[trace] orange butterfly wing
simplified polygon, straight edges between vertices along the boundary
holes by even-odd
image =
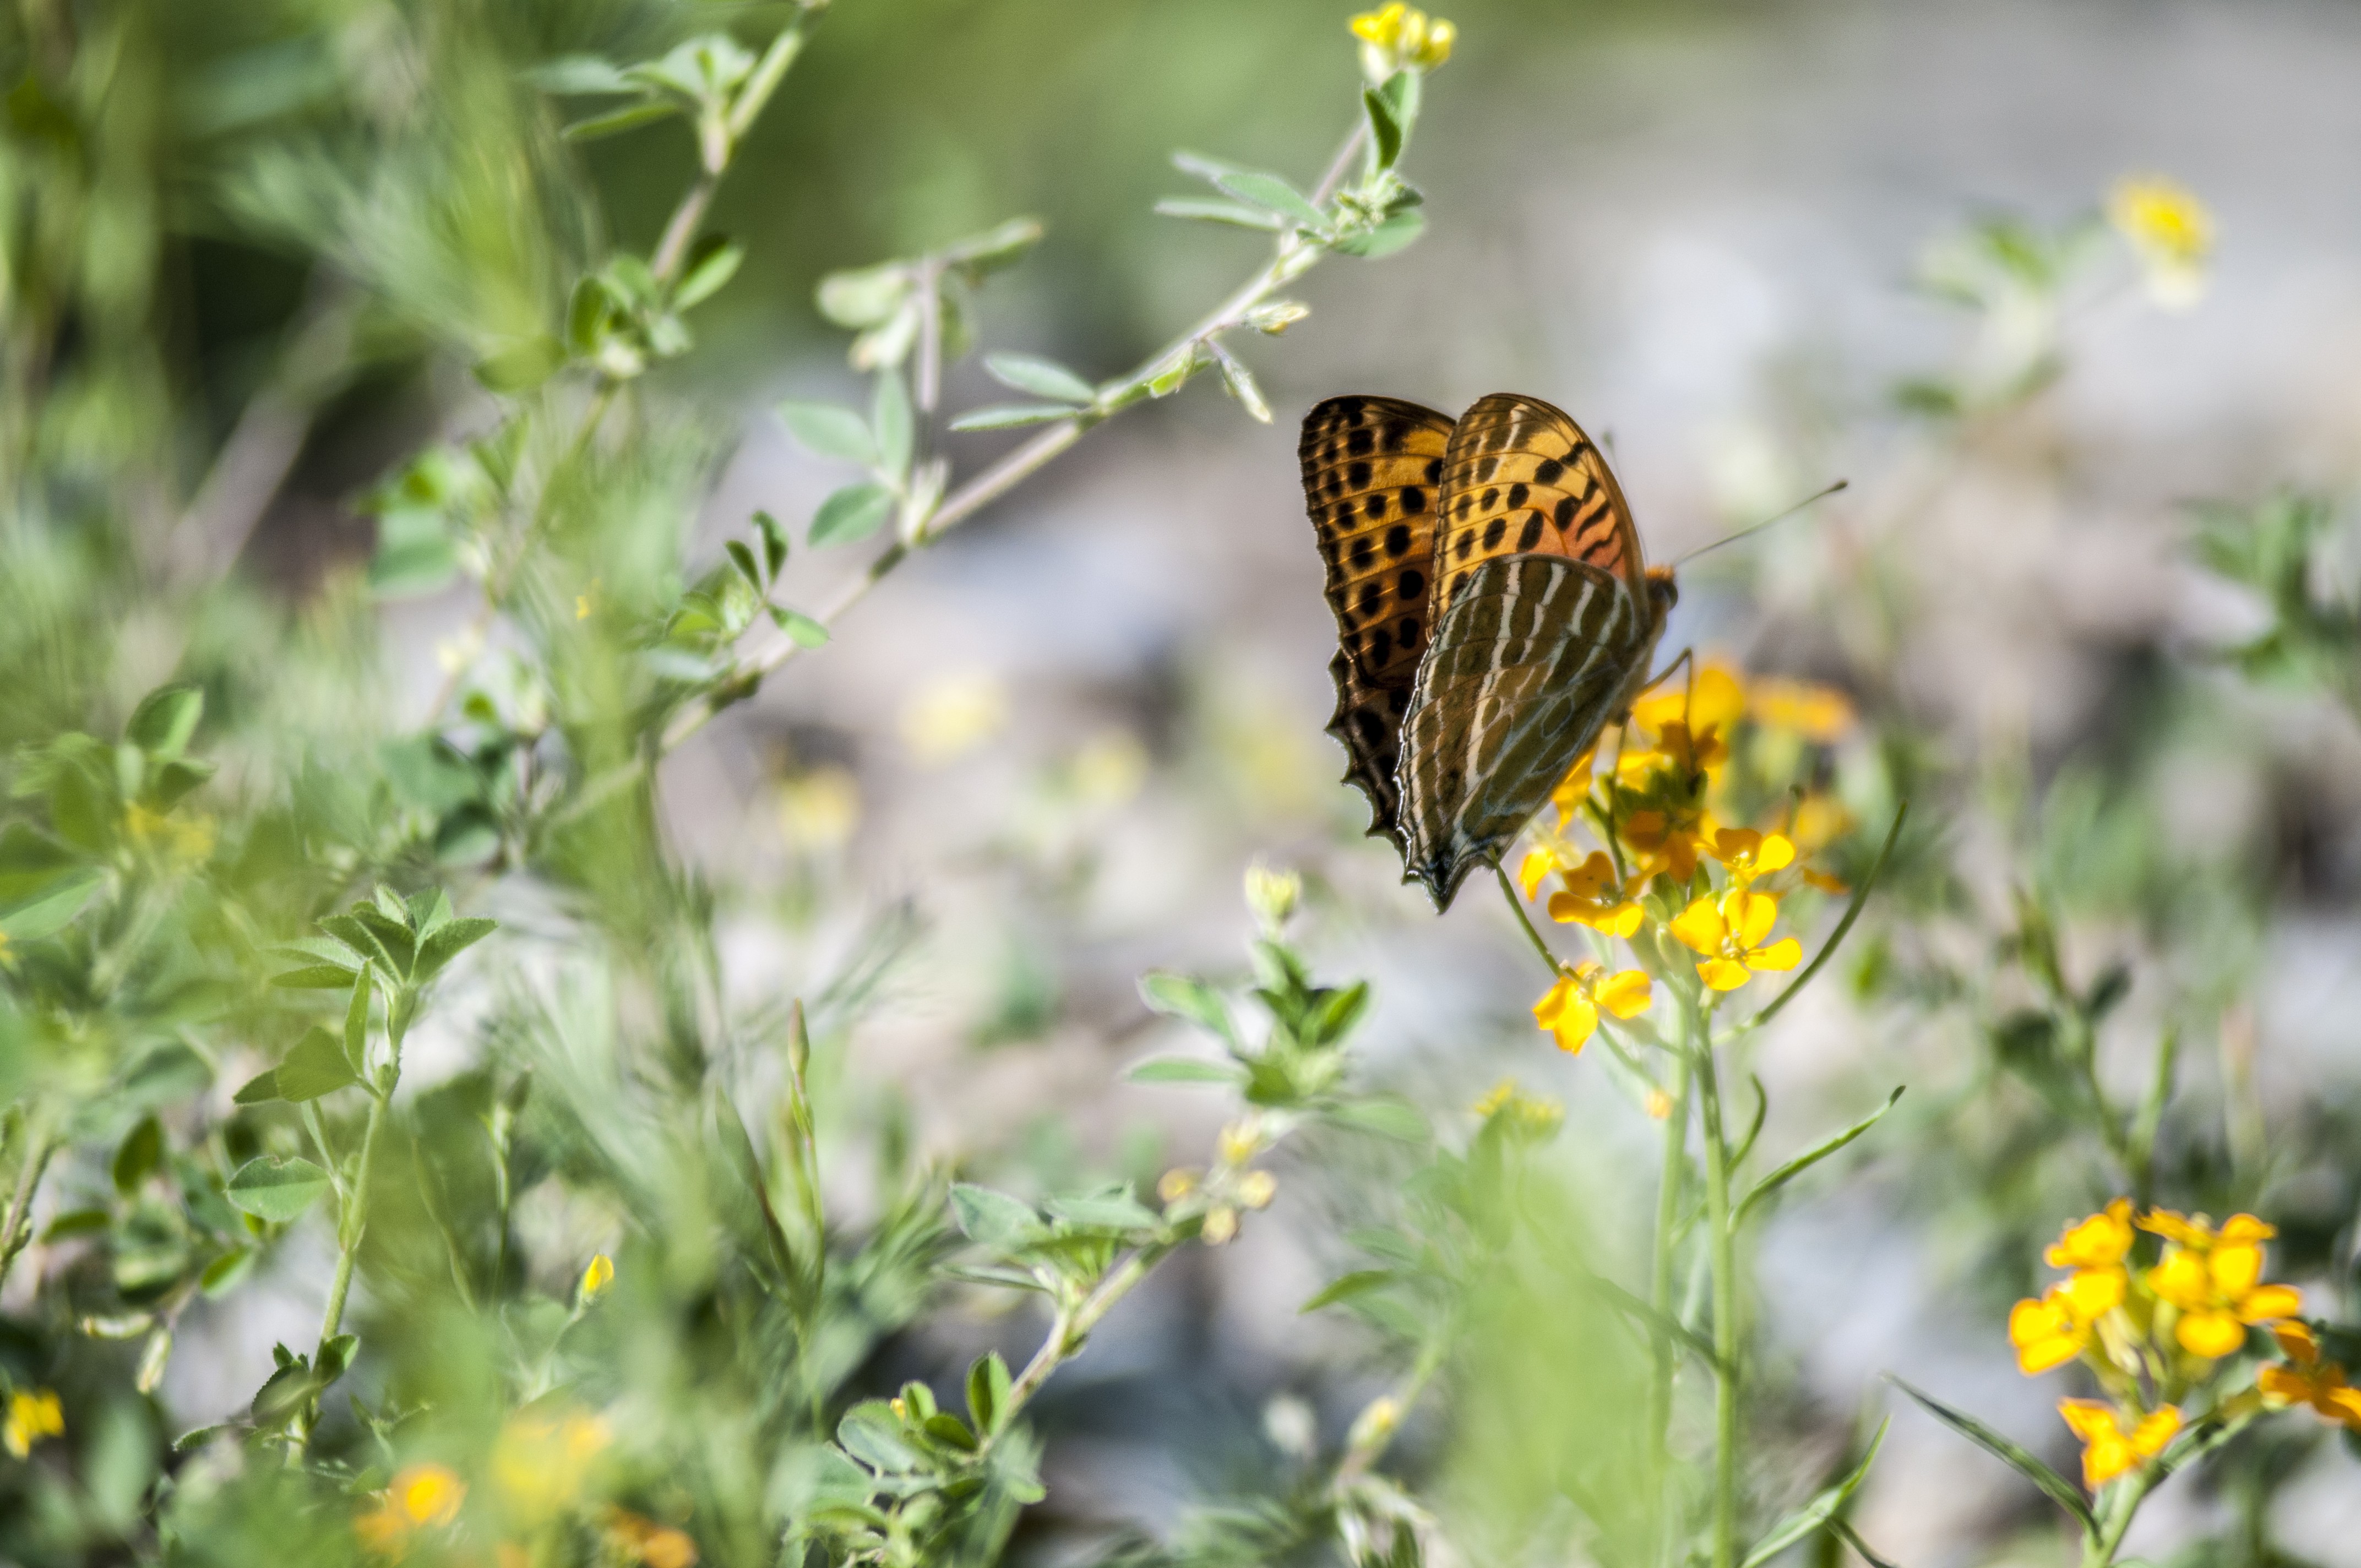
[[[1444,466],[1445,510],[1436,551],[1439,570],[1430,620],[1438,618],[1485,560],[1510,554],[1557,554],[1590,564],[1623,580],[1641,605],[1648,602],[1643,558],[1628,504],[1597,446],[1570,417],[1549,403],[1522,394],[1494,393],[1482,398],[1461,416],[1451,438]]]
[[[1305,417],[1299,449],[1305,499],[1326,572],[1325,594],[1339,626],[1339,650],[1331,665],[1338,701],[1328,729],[1347,749],[1347,781],[1367,794],[1374,809],[1371,830],[1400,843],[1396,774],[1400,727],[1431,630],[1434,539],[1453,421],[1449,416],[1406,400],[1348,395],[1318,403]]]

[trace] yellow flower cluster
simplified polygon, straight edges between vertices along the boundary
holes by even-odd
[[[62,1436],[64,1430],[61,1406],[58,1396],[49,1389],[19,1390],[9,1396],[5,1423],[5,1444],[9,1453],[20,1460],[28,1456],[36,1444],[46,1438]]]
[[[2107,204],[2108,218],[2134,251],[2152,301],[2160,308],[2176,312],[2192,307],[2202,296],[2207,283],[2207,268],[2214,245],[2214,222],[2202,200],[2178,182],[2158,176],[2129,176],[2116,182]]]
[[[1431,71],[1447,61],[1456,37],[1455,25],[1404,4],[1391,3],[1379,9],[1352,17],[1350,30],[1363,41],[1364,70],[1372,81],[1382,82],[1398,71]]]
[[[1850,701],[1831,688],[1789,680],[1746,681],[1726,665],[1708,663],[1689,681],[1635,701],[1603,781],[1596,752],[1581,758],[1554,792],[1555,825],[1535,829],[1516,877],[1527,900],[1539,898],[1554,878],[1544,906],[1553,921],[1587,927],[1607,938],[1632,938],[1650,922],[1694,952],[1697,979],[1711,993],[1736,991],[1756,973],[1794,970],[1803,959],[1799,939],[1773,938],[1783,894],[1799,883],[1841,894],[1842,884],[1802,863],[1850,826],[1846,813],[1822,794],[1803,796],[1778,829],[1728,826],[1716,815],[1716,791],[1731,762],[1731,740],[1742,720],[1785,746],[1827,745],[1843,738],[1855,721]],[[1588,962],[1565,971],[1532,1008],[1536,1024],[1569,1052],[1580,1051],[1605,1015],[1628,1020],[1653,1000],[1649,973]],[[1586,819],[1605,847],[1587,849],[1568,837],[1577,818]]]
[[[1563,1104],[1551,1098],[1526,1094],[1512,1078],[1504,1078],[1471,1108],[1487,1124],[1496,1123],[1514,1135],[1537,1142],[1554,1135],[1564,1121]]]
[[[2345,1387],[2344,1369],[2322,1359],[2310,1328],[2295,1319],[2302,1301],[2295,1288],[2263,1281],[2264,1246],[2276,1229],[2251,1214],[2235,1214],[2217,1230],[2207,1218],[2155,1209],[2135,1219],[2130,1200],[2117,1199],[2102,1211],[2069,1224],[2044,1255],[2048,1265],[2069,1272],[2039,1298],[2019,1300],[2010,1312],[2008,1333],[2021,1369],[2029,1376],[2080,1359],[2090,1365],[2115,1402],[2065,1399],[2059,1412],[2084,1444],[2084,1478],[2093,1489],[2160,1454],[2181,1428],[2181,1411],[2163,1398],[2211,1376],[2215,1364],[2244,1348],[2253,1326],[2270,1327],[2287,1362],[2262,1369],[2257,1385],[2263,1396],[2283,1404],[2307,1403],[2324,1417],[2361,1429],[2361,1396]],[[2135,1268],[2131,1257],[2141,1232],[2160,1238],[2161,1250],[2154,1265]]]
[[[375,1553],[397,1561],[405,1556],[416,1533],[451,1525],[456,1519],[468,1488],[449,1467],[433,1462],[412,1464],[397,1473],[385,1491],[378,1495],[374,1506],[355,1520],[355,1530],[365,1548]]]

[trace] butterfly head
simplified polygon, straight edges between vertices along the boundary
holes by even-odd
[[[1647,592],[1647,610],[1653,627],[1660,631],[1679,597],[1674,571],[1671,566],[1653,566],[1647,569],[1644,579]]]

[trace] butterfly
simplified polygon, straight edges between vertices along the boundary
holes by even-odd
[[[1442,911],[1476,865],[1497,865],[1502,853],[1574,763],[1646,685],[1648,665],[1677,593],[1670,569],[1646,567],[1627,502],[1595,443],[1558,408],[1522,394],[1491,393],[1455,420],[1415,403],[1371,395],[1329,398],[1306,414],[1299,448],[1305,499],[1326,571],[1325,595],[1338,622],[1339,649],[1331,664],[1338,702],[1328,728],[1348,752],[1346,780],[1367,794],[1374,811],[1369,834],[1388,837]]]

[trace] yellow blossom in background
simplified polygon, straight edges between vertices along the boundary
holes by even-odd
[[[1488,1124],[1497,1118],[1507,1129],[1527,1137],[1543,1138],[1555,1132],[1564,1121],[1564,1106],[1552,1098],[1524,1094],[1513,1078],[1504,1078],[1472,1107],[1476,1114]]]
[[[1217,1153],[1223,1164],[1233,1167],[1243,1167],[1262,1150],[1268,1141],[1264,1125],[1258,1117],[1249,1115],[1224,1126],[1217,1140]]]
[[[2258,1371],[2257,1387],[2271,1399],[2291,1405],[2307,1404],[2323,1420],[2338,1423],[2361,1433],[2361,1390],[2349,1387],[2345,1367],[2321,1358],[2318,1343],[2308,1326],[2297,1320],[2274,1324],[2273,1333],[2289,1363],[2265,1366]]]
[[[1646,1094],[1643,1107],[1646,1114],[1653,1120],[1664,1121],[1669,1120],[1674,1105],[1673,1098],[1661,1088],[1651,1088]]]
[[[1614,872],[1612,862],[1604,851],[1593,851],[1580,865],[1569,868],[1564,873],[1565,890],[1552,894],[1546,907],[1553,921],[1583,925],[1614,937],[1628,938],[1636,932],[1642,920],[1642,908],[1630,897]]]
[[[615,1271],[611,1258],[602,1253],[594,1255],[580,1278],[577,1294],[579,1301],[586,1306],[598,1299],[612,1282]]]
[[[1597,1030],[1601,1011],[1624,1020],[1646,1010],[1652,1003],[1652,982],[1644,970],[1630,970],[1611,974],[1595,960],[1587,960],[1570,973],[1563,973],[1548,992],[1533,1005],[1532,1012],[1538,1028],[1553,1034],[1560,1049],[1577,1055]]]
[[[2250,1214],[2233,1215],[2216,1234],[2202,1215],[2191,1219],[2169,1211],[2154,1211],[2138,1221],[2140,1228],[2165,1236],[2171,1245],[2162,1261],[2146,1274],[2147,1284],[2158,1297],[2180,1310],[2174,1335],[2183,1350],[2209,1360],[2232,1354],[2245,1343],[2246,1327],[2294,1317],[2301,1309],[2301,1294],[2293,1287],[2262,1283],[2263,1243],[2276,1234],[2276,1229]]]
[[[1069,773],[1074,795],[1087,806],[1117,806],[1136,797],[1148,776],[1149,758],[1139,740],[1126,729],[1109,729],[1089,739],[1075,751]]]
[[[1372,82],[1382,82],[1399,70],[1433,71],[1447,61],[1457,32],[1454,24],[1401,3],[1393,3],[1378,10],[1354,16],[1349,24],[1354,35],[1363,40],[1363,68]]]
[[[1665,872],[1683,883],[1694,876],[1699,853],[1715,829],[1708,814],[1696,806],[1664,809],[1652,807],[1635,811],[1619,826],[1619,835],[1624,845],[1643,859],[1639,876],[1642,879]]]
[[[700,1559],[695,1543],[685,1532],[626,1510],[611,1508],[601,1519],[609,1541],[628,1562],[642,1564],[646,1568],[692,1568]]]
[[[2086,1486],[2093,1490],[2162,1453],[2180,1429],[2182,1416],[2177,1408],[2169,1404],[2139,1419],[2127,1431],[2121,1414],[2110,1406],[2092,1400],[2070,1399],[2059,1402],[2059,1413],[2084,1445],[2083,1474]]]
[[[1708,852],[1728,868],[1732,886],[1746,887],[1758,878],[1784,868],[1794,861],[1795,850],[1793,841],[1781,833],[1764,834],[1746,828],[1717,830]]]
[[[211,854],[215,841],[215,828],[210,817],[193,814],[184,817],[169,816],[134,803],[125,808],[125,826],[132,839],[144,847],[158,850],[170,860],[190,864],[202,861]]]
[[[1235,1237],[1238,1226],[1238,1217],[1235,1210],[1226,1205],[1217,1205],[1206,1212],[1199,1235],[1204,1244],[1213,1246],[1221,1246]]]
[[[1661,734],[1675,726],[1699,736],[1726,731],[1748,712],[1748,695],[1735,669],[1724,663],[1715,661],[1699,666],[1692,684],[1664,687],[1632,703],[1632,721]]]
[[[577,620],[588,620],[598,608],[602,584],[601,579],[594,578],[583,593],[576,597],[576,616]]]
[[[1268,1171],[1254,1170],[1245,1173],[1239,1179],[1236,1189],[1239,1203],[1247,1210],[1257,1211],[1267,1208],[1275,1198],[1277,1188],[1276,1178]]]
[[[1267,930],[1276,931],[1286,924],[1301,901],[1303,884],[1300,874],[1291,871],[1278,871],[1257,861],[1249,865],[1244,876],[1244,895],[1250,911]]]
[[[1556,811],[1558,831],[1562,833],[1572,820],[1580,813],[1591,792],[1596,755],[1595,745],[1578,759],[1553,792],[1551,801]]]
[[[1739,887],[1721,896],[1701,895],[1670,924],[1671,934],[1705,958],[1697,965],[1698,975],[1713,991],[1733,991],[1746,983],[1752,971],[1782,971],[1795,969],[1801,960],[1801,943],[1793,937],[1764,945],[1777,917],[1777,899]]]
[[[1763,676],[1749,683],[1747,696],[1749,710],[1763,728],[1795,734],[1816,744],[1831,745],[1850,731],[1858,718],[1850,699],[1836,688],[1819,684]]]
[[[374,1507],[355,1519],[355,1531],[368,1550],[398,1560],[406,1553],[411,1535],[420,1530],[449,1525],[456,1519],[468,1488],[451,1468],[433,1462],[410,1465],[397,1473]]]
[[[2053,1288],[2044,1298],[2021,1299],[2011,1309],[2007,1331],[2022,1373],[2032,1376],[2075,1359],[2090,1347],[2094,1337],[2092,1321],[2077,1316],[2062,1288]]]
[[[10,1396],[5,1425],[5,1443],[8,1453],[19,1459],[28,1456],[33,1447],[41,1440],[63,1435],[64,1426],[60,1398],[52,1390],[43,1389],[17,1391]]]
[[[1664,773],[1683,781],[1717,778],[1729,761],[1729,749],[1721,728],[1674,720],[1664,724],[1653,747],[1626,749],[1616,763],[1617,783],[1626,788],[1645,788],[1651,774]]]
[[[612,1429],[603,1417],[577,1410],[561,1413],[540,1409],[517,1412],[503,1427],[493,1446],[490,1465],[493,1480],[511,1511],[527,1519],[542,1519],[573,1507],[581,1497],[598,1457],[612,1441]]]
[[[2208,266],[2214,246],[2214,221],[2206,205],[2190,191],[2169,178],[2129,175],[2116,182],[2107,203],[2108,218],[2132,248],[2139,263],[2151,300],[2161,309],[2177,312],[2190,309],[2201,300],[2206,289]]]
[[[900,717],[901,738],[922,766],[938,766],[976,748],[1000,731],[1007,720],[1009,703],[1006,688],[999,677],[987,672],[971,671],[942,674],[921,687],[905,707]]]
[[[818,853],[842,849],[858,827],[862,813],[859,788],[851,772],[832,765],[817,768],[781,782],[777,795],[777,817],[785,839],[795,849]]]

